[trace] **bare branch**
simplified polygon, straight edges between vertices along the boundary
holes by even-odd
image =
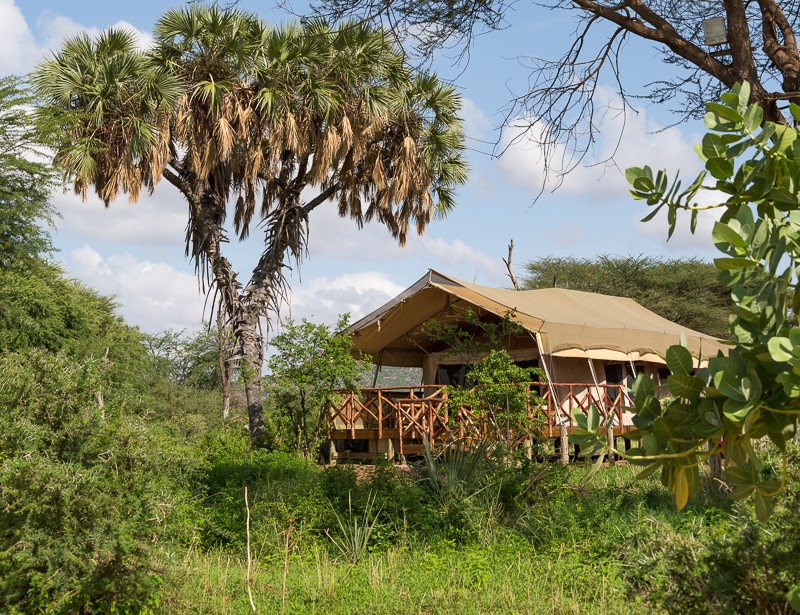
[[[521,290],[519,286],[513,271],[512,266],[512,254],[514,246],[514,242],[512,238],[508,245],[508,259],[502,259],[507,269],[510,279],[515,290]]]

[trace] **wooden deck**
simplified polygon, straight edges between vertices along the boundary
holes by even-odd
[[[330,440],[371,441],[375,451],[353,455],[353,457],[373,457],[380,453],[416,454],[422,451],[422,443],[426,438],[433,446],[487,436],[489,426],[467,407],[451,408],[448,402],[447,387],[439,385],[422,385],[413,387],[368,388],[357,391],[339,391],[341,397],[329,410],[327,418],[327,433]],[[577,409],[586,414],[593,405],[604,419],[611,416],[614,436],[621,436],[634,428],[624,407],[633,405],[626,388],[620,385],[573,383],[550,384],[538,382],[530,382],[527,391],[536,393],[542,400],[541,406],[529,407],[529,417],[540,420],[540,437],[558,438],[570,433],[573,426],[572,412]],[[381,442],[386,442],[385,451],[381,451]]]

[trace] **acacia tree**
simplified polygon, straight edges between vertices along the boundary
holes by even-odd
[[[265,434],[260,386],[264,349],[261,321],[278,312],[287,289],[284,271],[290,259],[299,264],[305,251],[311,212],[328,202],[360,226],[371,219],[380,222],[403,245],[411,228],[422,234],[434,214],[444,214],[454,205],[453,190],[466,179],[458,95],[433,75],[411,72],[396,47],[381,29],[351,24],[336,28],[314,20],[273,30],[252,14],[238,10],[196,5],[166,12],[155,25],[153,47],[138,51],[132,35],[110,29],[94,40],[80,35],[37,68],[32,80],[44,103],[42,114],[54,124],[55,160],[84,198],[91,186],[107,205],[122,191],[133,201],[163,178],[179,190],[189,205],[186,248],[202,280],[216,293],[233,330],[246,391],[251,436],[258,441]],[[245,284],[223,253],[229,210],[236,235],[243,240],[253,228],[264,229],[263,249]]]
[[[35,127],[35,122],[28,108],[32,101],[17,78],[0,78],[0,267],[4,270],[29,270],[33,267],[41,265],[54,250],[50,236],[43,224],[52,226],[57,214],[49,199],[54,174],[51,165],[36,161],[36,156],[41,154],[41,145]]]
[[[737,83],[745,81],[751,83],[750,102],[765,108],[764,119],[783,124],[793,121],[782,102],[800,102],[800,56],[796,36],[800,14],[800,0],[700,0],[686,3],[672,0],[632,0],[610,1],[580,0],[531,0],[530,4],[552,11],[573,13],[579,20],[566,51],[559,57],[541,57],[534,51],[521,50],[520,61],[531,70],[528,89],[511,100],[506,111],[506,121],[513,120],[515,126],[527,125],[529,137],[538,141],[547,156],[553,155],[555,146],[563,146],[569,160],[554,160],[569,169],[586,155],[596,133],[596,112],[603,103],[594,96],[601,82],[616,88],[625,112],[632,93],[658,104],[669,103],[680,121],[703,116],[705,103],[714,100]],[[358,16],[391,24],[398,36],[412,42],[426,56],[439,47],[459,47],[466,51],[475,35],[509,26],[511,8],[522,3],[505,0],[434,0],[430,2],[367,0],[321,0],[313,7],[323,15]],[[644,92],[629,92],[621,61],[627,40],[638,37],[653,42],[661,57],[671,68],[645,86]],[[702,20],[717,16],[725,18],[728,45],[709,47],[703,43]]]

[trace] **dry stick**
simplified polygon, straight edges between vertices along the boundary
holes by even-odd
[[[514,241],[511,239],[508,246],[508,259],[502,259],[505,264],[508,271],[508,274],[515,290],[519,291],[520,289],[512,268],[512,254],[514,246]]]
[[[285,550],[284,567],[282,585],[282,606],[281,613],[284,615],[285,611],[285,603],[287,592],[287,580],[289,557],[289,551],[290,535],[292,531],[294,518],[290,518],[289,523],[289,527],[284,531],[285,537]]]
[[[244,487],[244,495],[246,511],[246,537],[247,541],[246,545],[247,551],[246,587],[250,605],[254,614],[257,614],[257,610],[253,600],[250,582],[251,582],[251,568],[252,562],[250,544],[250,511],[248,499],[248,493],[247,486]]]

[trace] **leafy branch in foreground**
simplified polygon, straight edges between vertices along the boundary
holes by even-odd
[[[628,169],[632,197],[645,200],[654,210],[646,219],[650,219],[661,209],[666,207],[670,236],[674,230],[679,210],[691,211],[693,231],[700,209],[721,208],[722,216],[715,224],[711,238],[723,255],[714,261],[721,282],[729,288],[735,305],[728,324],[733,345],[728,355],[709,358],[707,365],[696,370],[688,350],[679,345],[668,349],[665,359],[670,370],[668,385],[672,399],[663,407],[655,397],[652,382],[642,375],[634,383],[636,438],[641,446],[623,454],[630,462],[647,466],[642,476],[661,468],[663,484],[674,492],[678,508],[683,508],[699,481],[699,465],[711,455],[725,453],[725,477],[732,488],[732,499],[754,498],[757,515],[762,521],[770,516],[776,495],[784,489],[786,470],[786,442],[796,434],[796,421],[800,413],[800,330],[796,329],[800,300],[797,275],[800,256],[800,145],[797,129],[769,122],[762,126],[763,112],[756,104],[748,105],[751,90],[746,82],[723,94],[721,103],[708,103],[704,122],[709,130],[696,150],[705,163],[705,170],[683,192],[677,177],[670,185],[665,170],[654,176],[650,167]],[[574,438],[585,450],[599,452],[604,437],[599,415],[575,416],[579,429]],[[765,464],[757,442],[768,438],[783,455],[783,472],[776,472]],[[697,205],[696,198],[700,192],[710,193],[718,200],[712,205]],[[790,112],[800,122],[800,107],[792,103]],[[709,174],[716,182],[704,183]]]

